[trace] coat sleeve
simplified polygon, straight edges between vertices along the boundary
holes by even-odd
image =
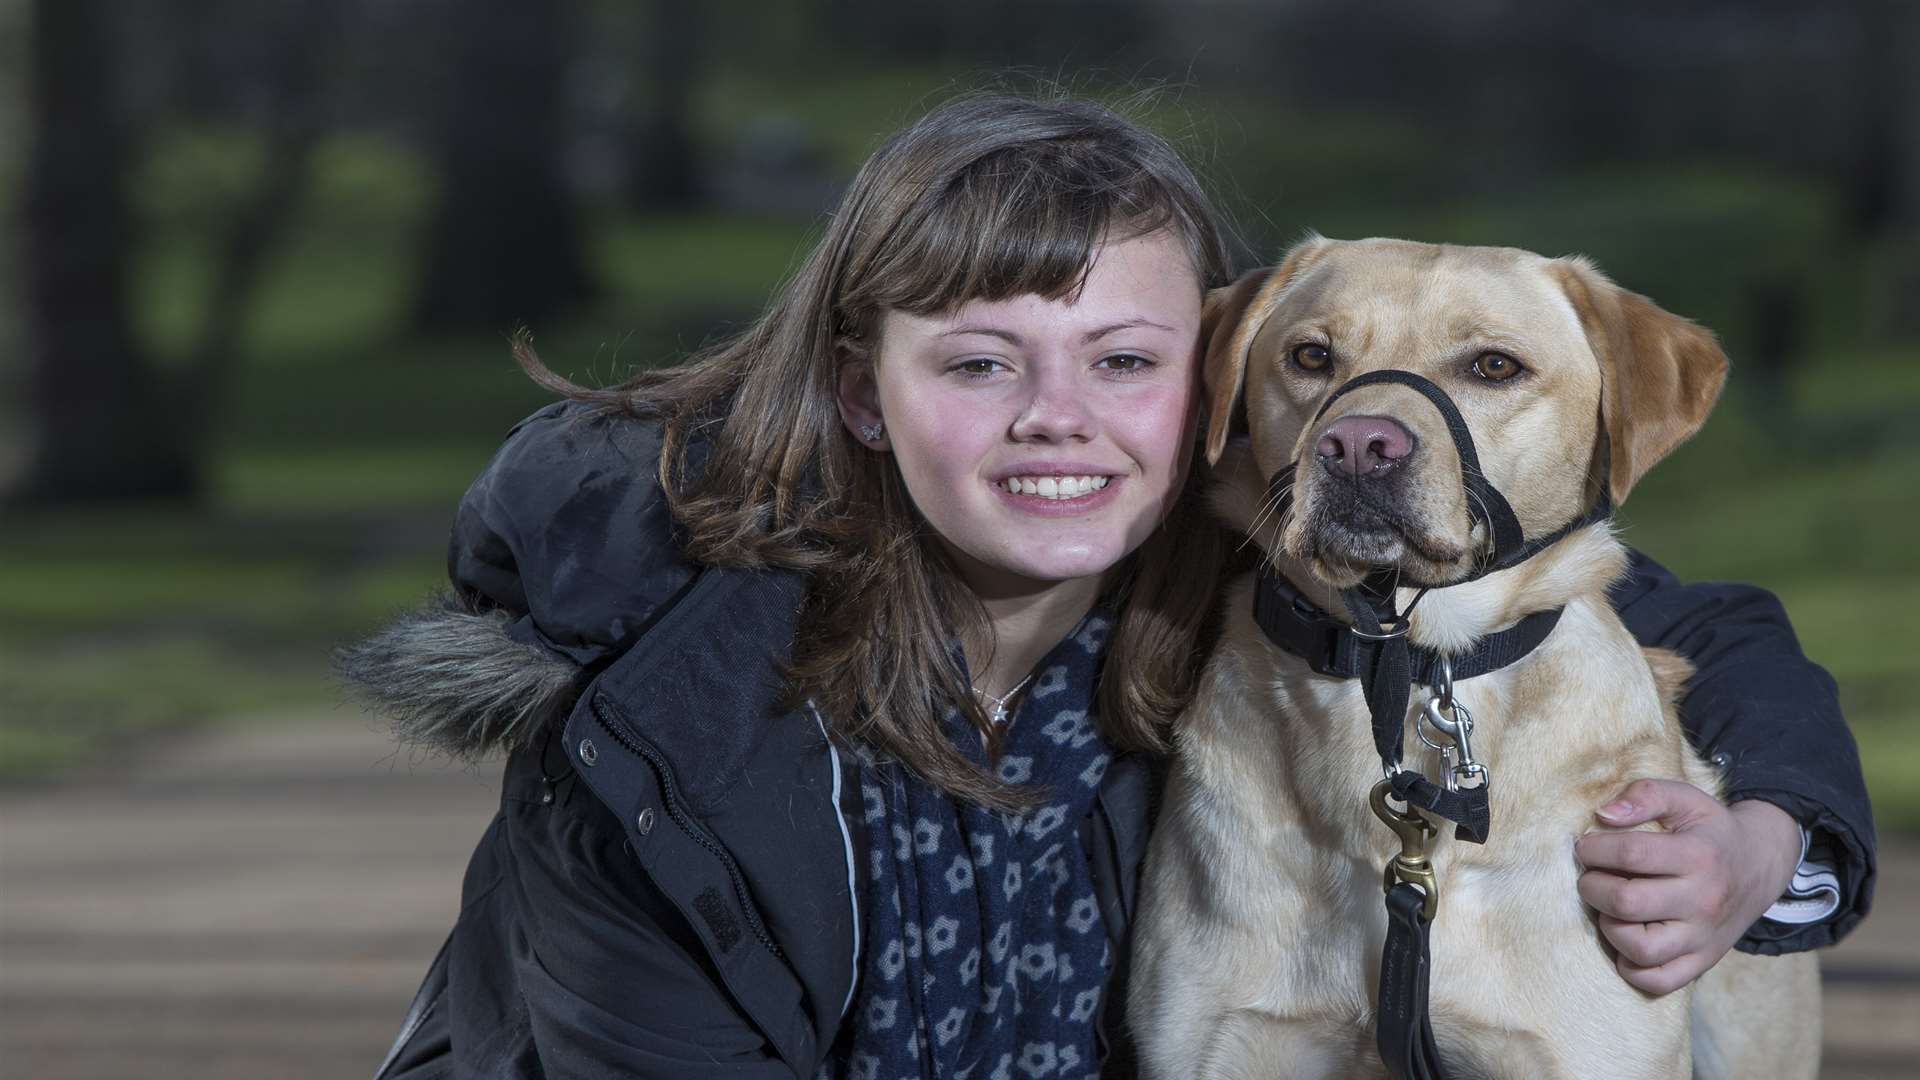
[[[1611,599],[1630,630],[1643,645],[1668,647],[1687,657],[1697,669],[1682,705],[1682,719],[1695,746],[1727,775],[1726,800],[1760,799],[1779,806],[1806,827],[1812,839],[1809,857],[1833,864],[1839,878],[1840,906],[1827,920],[1807,925],[1787,925],[1761,919],[1736,946],[1744,951],[1772,954],[1831,945],[1845,935],[1870,909],[1875,875],[1874,828],[1856,746],[1840,712],[1836,686],[1829,674],[1803,654],[1779,600],[1762,589],[1731,583],[1684,584],[1643,554],[1633,552],[1629,574],[1613,587]]]
[[[691,928],[646,875],[619,829],[583,788],[571,794],[569,808],[528,805],[505,813],[500,838],[510,871],[499,887],[510,890],[524,935],[507,944],[540,1073],[551,1080],[652,1077],[680,1080],[791,1080],[793,1073],[730,997]]]

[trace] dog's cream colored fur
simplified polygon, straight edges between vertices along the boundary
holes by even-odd
[[[1609,283],[1585,260],[1551,260],[1516,250],[1437,247],[1393,241],[1332,242],[1312,237],[1278,267],[1209,297],[1210,455],[1222,459],[1218,509],[1293,582],[1336,613],[1335,590],[1357,581],[1369,563],[1395,562],[1424,581],[1462,577],[1485,538],[1469,521],[1457,455],[1436,409],[1408,388],[1384,384],[1347,394],[1310,432],[1306,425],[1333,387],[1366,370],[1402,367],[1428,376],[1454,396],[1473,431],[1482,466],[1533,536],[1569,521],[1603,490],[1616,498],[1704,419],[1724,379],[1725,359],[1706,332]],[[1411,620],[1414,642],[1453,651],[1536,610],[1566,606],[1553,635],[1523,662],[1458,685],[1476,721],[1474,748],[1493,770],[1491,840],[1483,847],[1454,840],[1445,826],[1432,854],[1442,893],[1432,932],[1432,1016],[1443,1058],[1455,1077],[1811,1077],[1818,1068],[1818,974],[1810,953],[1773,959],[1732,952],[1692,988],[1655,998],[1625,983],[1577,891],[1573,839],[1594,826],[1593,809],[1637,777],[1681,779],[1718,794],[1719,778],[1688,748],[1671,705],[1689,669],[1674,656],[1647,657],[1609,607],[1605,588],[1624,568],[1624,550],[1605,526],[1593,526],[1514,568],[1425,596]],[[1128,1012],[1150,1077],[1383,1077],[1374,1047],[1373,1005],[1384,926],[1380,873],[1398,844],[1367,806],[1379,769],[1359,683],[1322,676],[1268,643],[1251,618],[1251,578],[1231,590],[1223,640],[1177,733],[1178,759],[1150,850]],[[1358,535],[1325,506],[1334,482],[1313,460],[1318,432],[1339,415],[1394,416],[1416,437],[1393,532]],[[1262,503],[1265,477],[1297,460],[1292,513],[1281,521]],[[1469,371],[1484,351],[1512,354],[1529,369],[1512,383],[1487,384]],[[1334,370],[1316,375],[1290,359],[1303,341],[1332,345]],[[1440,766],[1408,727],[1409,763],[1437,778]],[[1229,449],[1229,424],[1241,397],[1250,439]]]

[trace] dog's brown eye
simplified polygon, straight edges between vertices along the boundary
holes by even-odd
[[[1505,354],[1497,352],[1485,352],[1476,357],[1471,368],[1475,374],[1486,380],[1496,382],[1508,380],[1520,373],[1523,369],[1519,362]]]
[[[1292,361],[1303,370],[1317,372],[1326,369],[1331,361],[1330,351],[1324,346],[1312,343],[1296,346],[1292,353]]]

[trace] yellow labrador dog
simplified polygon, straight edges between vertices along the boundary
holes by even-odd
[[[1591,507],[1619,501],[1647,469],[1700,426],[1723,385],[1727,360],[1707,332],[1612,284],[1583,259],[1381,240],[1337,242],[1312,237],[1270,273],[1258,272],[1208,298],[1209,457],[1223,461],[1219,509],[1258,546],[1292,604],[1358,626],[1342,598],[1384,567],[1431,587],[1405,621],[1411,647],[1466,660],[1480,643],[1544,617],[1546,636],[1497,670],[1460,676],[1449,699],[1471,708],[1470,749],[1416,720],[1437,715],[1426,685],[1386,711],[1409,768],[1442,780],[1466,748],[1491,775],[1460,771],[1460,791],[1486,790],[1491,836],[1483,847],[1442,831],[1431,840],[1431,1022],[1439,1056],[1452,1078],[1813,1077],[1819,1050],[1818,974],[1812,954],[1765,959],[1733,951],[1693,987],[1655,998],[1625,983],[1577,892],[1573,840],[1593,825],[1592,809],[1635,778],[1670,778],[1719,793],[1719,778],[1687,745],[1671,703],[1688,670],[1676,656],[1644,653],[1610,608],[1605,590],[1624,567],[1625,551]],[[1369,800],[1383,766],[1361,681],[1320,673],[1255,623],[1257,574],[1232,589],[1223,641],[1177,734],[1178,761],[1150,848],[1129,1009],[1148,1077],[1385,1077],[1374,1026],[1384,937],[1382,868],[1403,848]],[[1485,573],[1496,520],[1481,483],[1500,492],[1537,553]],[[1472,435],[1463,445],[1421,381],[1440,389]],[[1247,444],[1228,438],[1243,397]],[[1387,588],[1399,612],[1417,591]]]

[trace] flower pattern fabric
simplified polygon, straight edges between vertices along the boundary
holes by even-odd
[[[1001,780],[1038,787],[1044,801],[1023,815],[999,814],[953,799],[896,764],[863,759],[859,768],[868,854],[863,872],[866,952],[847,1032],[819,1071],[818,1080],[1014,1080],[1097,1077],[1096,1021],[1112,957],[1079,826],[1088,816],[1111,754],[1094,721],[1094,685],[1110,622],[1098,608],[1043,659],[1031,690],[1011,719],[995,769]],[[987,765],[979,735],[956,709],[946,719],[955,744]]]

